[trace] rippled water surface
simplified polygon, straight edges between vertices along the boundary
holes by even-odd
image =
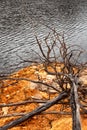
[[[27,64],[20,64],[16,66],[16,64],[20,63],[22,60],[21,58],[20,60],[20,56],[24,59],[28,60],[30,57],[31,59],[38,58],[32,53],[32,49],[36,51],[38,51],[38,49],[34,35],[38,34],[37,35],[42,39],[50,31],[45,25],[47,25],[51,27],[56,28],[57,31],[61,33],[64,32],[67,43],[73,44],[77,44],[81,46],[85,49],[87,49],[87,0],[1,0],[0,3],[0,72],[4,73],[8,71],[9,72],[13,71],[17,68],[19,68]],[[85,55],[84,59],[87,60],[87,58]]]

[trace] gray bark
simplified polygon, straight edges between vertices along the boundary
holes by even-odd
[[[80,115],[80,107],[78,99],[78,91],[77,93],[78,86],[73,79],[72,83],[71,94],[71,102],[72,116],[72,130],[81,130],[81,126]]]

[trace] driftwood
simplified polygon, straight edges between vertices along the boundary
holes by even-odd
[[[1,127],[0,126],[0,130],[6,130],[11,128],[29,119],[34,116],[39,114],[46,110],[50,107],[54,105],[54,104],[58,104],[58,103],[62,105],[64,104],[68,105],[71,109],[72,117],[72,129],[75,130],[81,130],[81,126],[80,115],[83,114],[87,114],[87,109],[86,111],[87,104],[86,97],[87,91],[85,91],[86,89],[81,86],[83,86],[82,83],[79,82],[79,77],[82,70],[87,67],[87,63],[81,64],[78,59],[83,52],[81,47],[81,50],[79,46],[70,45],[66,45],[66,44],[64,41],[64,36],[59,35],[53,28],[52,30],[52,35],[50,32],[44,40],[44,43],[47,49],[45,53],[42,44],[43,43],[39,40],[37,36],[35,36],[36,38],[37,43],[41,52],[41,54],[38,54],[39,58],[40,58],[40,62],[42,62],[45,70],[47,73],[48,74],[53,75],[56,77],[54,81],[52,81],[60,86],[58,87],[54,86],[49,84],[42,81],[38,75],[38,81],[28,79],[26,78],[17,78],[5,77],[1,76],[0,79],[2,82],[2,84],[4,80],[13,80],[16,82],[18,82],[20,80],[24,80],[38,84],[46,85],[45,86],[50,89],[48,91],[51,89],[55,90],[58,95],[57,97],[51,100],[47,101],[42,100],[41,102],[44,102],[44,105],[41,106],[17,119]],[[1,104],[0,107],[7,107],[11,106],[22,105],[25,103],[30,103],[28,102],[30,101],[24,101],[20,103],[6,104]],[[60,59],[63,66],[61,67],[61,71],[60,73],[57,69],[57,64]],[[36,100],[31,100],[30,102],[36,102],[40,102],[40,100],[34,101]],[[52,68],[53,71],[50,71],[48,67]],[[63,100],[63,99],[67,99],[67,103],[64,101]],[[49,43],[48,41],[50,38],[51,36],[51,40]],[[36,55],[38,53],[34,51]],[[56,53],[57,51],[58,49],[58,53]],[[62,112],[59,113],[63,113],[63,110]],[[36,62],[35,60],[34,64]],[[84,101],[84,106],[83,104]],[[53,41],[52,39],[53,37]],[[23,62],[25,62],[24,60]],[[30,62],[29,60],[28,62]],[[69,84],[69,88],[68,86]],[[81,108],[81,112],[80,110]]]
[[[48,108],[52,106],[62,99],[66,98],[68,96],[66,92],[64,92],[62,93],[54,99],[51,101],[50,101],[39,107],[33,111],[16,120],[9,123],[8,124],[3,126],[4,127],[0,127],[0,130],[6,130],[15,126],[27,120],[35,115],[39,114],[44,111],[48,109]]]

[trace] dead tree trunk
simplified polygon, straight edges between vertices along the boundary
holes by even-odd
[[[34,50],[33,50],[35,54],[38,54],[40,61],[43,65],[43,69],[47,74],[48,75],[53,75],[56,77],[49,82],[46,81],[47,79],[44,80],[44,78],[40,77],[39,72],[40,72],[37,68],[36,71],[38,70],[37,78],[36,82],[34,79],[34,81],[28,78],[20,77],[19,79],[19,75],[16,79],[16,77],[12,78],[8,77],[1,78],[2,81],[9,79],[9,80],[13,80],[17,81],[20,80],[24,80],[35,83],[47,86],[46,93],[50,95],[50,89],[51,87],[54,91],[55,89],[58,95],[57,97],[49,101],[48,101],[43,105],[35,109],[31,112],[1,127],[0,126],[0,130],[6,130],[16,126],[25,121],[31,118],[36,115],[38,115],[42,112],[46,110],[55,104],[58,104],[58,101],[62,106],[66,105],[70,107],[68,108],[71,108],[72,114],[72,130],[81,130],[80,111],[80,107],[87,115],[87,109],[83,108],[86,107],[87,107],[87,98],[85,98],[87,94],[87,91],[86,93],[83,91],[87,90],[87,89],[83,89],[82,85],[78,84],[78,76],[80,75],[81,69],[86,67],[87,69],[87,63],[81,64],[78,59],[82,53],[82,48],[78,48],[78,46],[70,45],[67,46],[65,42],[64,41],[64,36],[60,36],[54,29],[52,35],[50,32],[44,40],[44,42],[43,42],[46,47],[46,51],[44,51],[43,45],[41,41],[36,37],[37,43],[40,50],[41,54],[39,54]],[[27,62],[40,63],[35,60],[34,62],[31,60]],[[82,104],[81,103],[82,99],[85,103],[85,106]],[[61,101],[63,99],[67,99],[67,103],[65,100]],[[64,108],[63,107],[62,112],[64,112]],[[56,53],[58,50],[59,54]],[[62,63],[59,65],[60,61]],[[27,60],[23,60],[24,62]],[[78,95],[79,92],[79,97]]]
[[[81,130],[81,126],[80,115],[80,108],[78,98],[78,91],[77,93],[78,86],[73,78],[71,85],[72,89],[71,87],[71,103],[72,117],[72,129],[75,130]]]

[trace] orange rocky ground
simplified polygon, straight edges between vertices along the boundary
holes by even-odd
[[[46,92],[42,92],[37,89],[40,86],[34,83],[32,83],[28,81],[23,80],[15,81],[5,80],[4,83],[4,88],[1,88],[0,93],[0,104],[14,103],[19,102],[25,101],[33,98],[34,99],[48,99],[48,95]],[[39,115],[35,116],[27,121],[13,128],[10,129],[12,130],[71,130],[72,124],[72,119],[70,115],[51,114],[50,114],[41,114],[43,115]],[[20,117],[20,116],[2,117],[2,116],[15,113],[17,114],[20,113],[24,114],[25,113],[30,112],[42,104],[40,103],[27,103],[27,104],[16,106],[8,107],[4,107],[0,108],[0,126],[4,125],[13,120]],[[39,66],[33,65],[33,66],[31,65],[30,67],[24,68],[17,72],[12,75],[11,77],[18,78],[22,77],[23,78],[28,78],[33,80],[37,80],[37,78],[38,74],[40,78],[43,79],[50,84],[52,83],[52,81],[55,77],[47,74],[44,70],[44,69],[43,65],[37,65]],[[87,120],[86,116],[82,116],[81,118],[82,122],[82,130],[87,130]],[[49,111],[57,111],[61,109],[61,106],[55,105],[48,110]],[[54,96],[56,96],[56,94],[51,94],[51,98]],[[87,78],[87,77],[82,78],[82,80],[83,82],[85,78],[86,80]],[[60,69],[60,64],[59,67],[58,69]],[[2,82],[1,83],[2,85]]]

